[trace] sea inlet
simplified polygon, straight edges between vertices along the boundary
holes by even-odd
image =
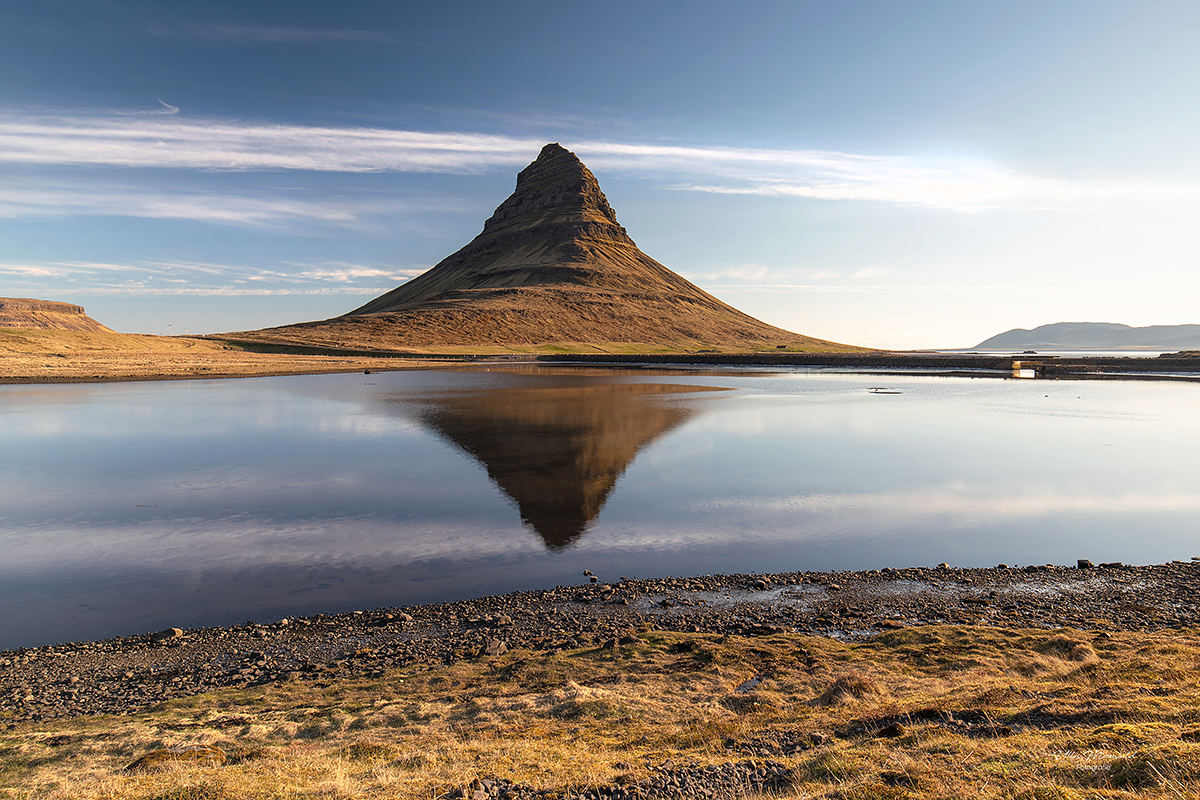
[[[584,569],[606,579],[715,573],[858,569],[931,565],[977,566],[1115,561],[1156,563],[1200,554],[1200,383],[1159,381],[1049,380],[866,374],[828,369],[617,369],[559,366],[482,367],[230,380],[0,386],[0,649],[126,635],[165,628],[276,621],[282,617],[439,601],[588,581]]]

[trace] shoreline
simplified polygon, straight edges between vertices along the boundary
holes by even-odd
[[[231,626],[157,632],[90,642],[75,642],[0,651],[0,725],[8,726],[86,715],[135,713],[165,702],[227,687],[259,687],[284,683],[382,676],[386,670],[416,665],[443,666],[501,654],[514,649],[549,653],[614,647],[649,630],[751,637],[790,633],[854,642],[904,628],[944,625],[1018,629],[1075,629],[1112,632],[1183,630],[1200,625],[1200,562],[1174,562],[1159,565],[1041,566],[980,568],[922,567],[846,572],[714,575],[685,578],[625,579],[583,583],[437,604],[374,609]]]
[[[382,372],[478,365],[542,365],[550,367],[588,366],[622,368],[759,367],[847,369],[874,374],[1007,378],[1038,379],[1200,381],[1200,357],[1147,358],[1134,355],[1123,357],[1079,357],[882,353],[857,355],[805,354],[801,353],[549,354],[388,353],[342,349],[323,353],[317,348],[295,348],[266,351],[187,348],[176,352],[132,352],[0,353],[0,385],[26,385],[180,380],[203,380],[363,372]]]
[[[439,368],[454,365],[448,362],[435,360],[426,363],[398,365],[389,363],[345,366],[287,369],[256,371],[198,374],[126,374],[79,376],[0,376],[0,385],[55,385],[198,380],[218,380],[354,373],[366,370],[373,372],[384,372]]]
[[[353,356],[271,355],[211,351],[166,355],[151,353],[124,354],[120,353],[102,354],[91,353],[0,355],[0,385],[52,385],[117,382],[206,380],[348,373],[369,371],[381,372],[437,368],[452,365],[452,361],[435,359],[404,361],[379,357]]]

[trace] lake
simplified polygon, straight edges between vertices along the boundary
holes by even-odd
[[[225,380],[0,386],[0,648],[109,637],[177,627],[274,621],[287,616],[429,602],[582,582],[587,568],[603,579],[714,573],[883,568],[948,563],[958,566],[1120,561],[1151,564],[1200,554],[1200,383],[1148,381],[1064,381],[864,374],[814,369],[653,370],[530,366]]]

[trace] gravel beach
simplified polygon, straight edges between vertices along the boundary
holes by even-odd
[[[0,652],[0,726],[84,715],[133,713],[164,701],[227,686],[262,685],[290,680],[323,681],[380,674],[389,668],[421,664],[442,665],[521,648],[542,651],[616,646],[649,629],[755,636],[786,631],[858,641],[897,628],[930,624],[978,625],[1011,628],[1068,628],[1144,632],[1191,627],[1200,623],[1200,563],[1179,561],[1158,565],[1088,564],[1077,566],[1031,565],[974,569],[917,567],[856,572],[813,572],[650,579],[581,575],[581,584],[456,602],[247,623],[231,627],[162,631],[96,642],[78,642]]]

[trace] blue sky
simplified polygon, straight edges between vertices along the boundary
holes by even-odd
[[[1200,6],[1192,2],[652,2],[175,2],[11,0],[0,7],[0,295],[75,301],[108,326],[128,332],[220,332],[329,317],[351,309],[426,269],[470,240],[545,142],[559,141],[589,164],[630,234],[649,255],[736,306],[773,324],[823,338],[884,347],[968,346],[1003,330],[1071,319],[1138,325],[1200,323],[1200,156]]]

